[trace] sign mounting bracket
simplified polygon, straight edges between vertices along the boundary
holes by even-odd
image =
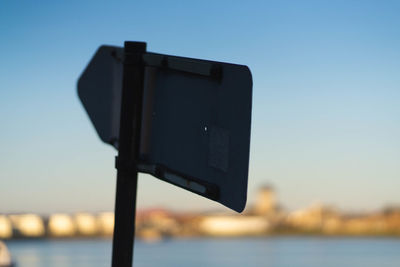
[[[184,72],[192,74],[199,75],[207,77],[214,79],[218,81],[222,78],[222,66],[218,64],[205,61],[201,61],[197,60],[173,56],[169,56],[155,53],[144,53],[143,56],[143,60],[146,66],[166,69]]]

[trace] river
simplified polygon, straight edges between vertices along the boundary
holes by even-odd
[[[358,267],[400,267],[400,239],[382,238],[339,238],[297,237],[275,237],[271,238],[219,239],[173,239],[155,243],[148,243],[137,240],[135,244],[134,267],[153,267],[158,266],[175,267],[179,266],[202,267],[238,266],[243,267],[261,266],[280,267],[341,267],[345,266]],[[15,261],[19,267],[84,267],[110,267],[111,249],[111,240],[94,239],[96,240],[43,240],[25,241],[19,240],[6,242]]]

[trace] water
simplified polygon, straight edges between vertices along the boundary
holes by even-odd
[[[259,266],[284,267],[334,267],[342,266],[361,267],[400,267],[400,239],[334,238],[330,239],[324,238],[309,238],[281,237],[279,238],[228,239],[206,239],[170,240],[157,243],[147,243],[136,241],[134,267],[175,266],[205,267],[236,266],[244,267]],[[39,240],[37,241],[8,241],[7,246],[20,267],[63,267],[69,266],[78,267],[82,266],[93,267],[110,266],[111,240]]]

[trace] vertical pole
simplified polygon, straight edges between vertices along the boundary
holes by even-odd
[[[144,70],[144,66],[142,56],[146,51],[146,43],[140,42],[125,42],[124,50],[125,56],[124,60],[123,79],[120,122],[119,143],[119,153],[116,159],[117,176],[115,210],[115,221],[113,239],[112,267],[132,267],[135,229],[136,197],[138,172],[137,171],[137,164],[139,151],[142,105]]]

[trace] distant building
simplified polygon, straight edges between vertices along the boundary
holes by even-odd
[[[270,225],[269,221],[265,218],[258,216],[207,216],[203,218],[199,224],[199,229],[201,233],[205,235],[216,236],[254,236],[266,234],[270,230]]]
[[[170,236],[177,236],[181,228],[176,219],[174,215],[162,209],[151,209],[149,210],[140,211],[137,213],[136,222],[137,236],[142,239],[148,241],[157,241],[163,237]]]
[[[78,234],[88,236],[97,234],[99,228],[95,217],[92,215],[88,213],[79,213],[75,215],[75,222],[78,233]]]
[[[50,216],[49,221],[48,228],[50,236],[59,237],[71,237],[75,235],[76,231],[76,225],[72,218],[69,215],[65,214],[54,214]]]
[[[0,239],[7,239],[12,237],[12,226],[10,221],[6,216],[2,215],[0,215]]]
[[[275,214],[276,210],[277,210],[276,195],[274,190],[272,186],[264,186],[259,189],[254,207],[253,212],[257,215],[262,216],[266,216]]]
[[[22,237],[40,237],[44,236],[45,232],[45,228],[44,225],[43,220],[39,215],[33,214],[23,214],[21,215],[11,215],[10,218],[15,230],[16,230],[17,234]]]
[[[300,230],[307,231],[321,231],[327,233],[333,233],[337,231],[341,228],[341,219],[339,214],[336,210],[331,207],[318,204],[316,204],[306,209],[299,210],[292,212],[287,216],[286,221],[287,224]]]
[[[114,226],[114,213],[112,212],[102,212],[104,213],[100,213],[97,218],[98,226],[99,233],[104,236],[110,236],[113,234]]]

